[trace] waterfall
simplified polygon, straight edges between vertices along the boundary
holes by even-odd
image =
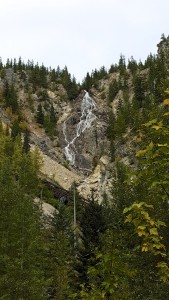
[[[64,122],[63,129],[63,133],[67,144],[65,148],[64,147],[64,152],[67,160],[73,165],[75,164],[76,149],[74,144],[76,140],[86,129],[90,128],[93,122],[96,118],[96,117],[93,112],[95,110],[96,106],[95,102],[94,101],[89,95],[89,93],[85,91],[85,94],[82,101],[81,106],[81,115],[79,123],[76,126],[75,130],[75,134],[74,138],[70,141],[68,141],[68,138],[66,134],[66,121]]]

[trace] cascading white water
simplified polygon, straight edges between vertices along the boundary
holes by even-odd
[[[88,91],[87,93],[86,91],[81,104],[81,115],[80,120],[76,127],[75,134],[74,138],[70,141],[69,142],[66,133],[66,120],[64,123],[63,127],[63,131],[66,143],[67,143],[67,145],[64,149],[65,155],[68,161],[73,165],[75,164],[75,157],[76,149],[74,144],[76,140],[86,129],[90,128],[93,122],[96,118],[96,117],[93,112],[93,111],[96,107],[96,105],[93,99],[90,97]]]

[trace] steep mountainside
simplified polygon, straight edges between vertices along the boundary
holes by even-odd
[[[30,143],[40,149],[44,162],[42,172],[68,190],[73,182],[77,181],[79,192],[86,197],[95,191],[95,196],[100,199],[103,194],[108,191],[110,185],[115,162],[122,161],[126,164],[136,165],[136,160],[134,156],[136,136],[136,132],[143,121],[146,121],[151,114],[155,114],[163,97],[163,91],[167,88],[168,72],[168,38],[163,37],[158,46],[158,55],[154,56],[150,54],[144,64],[140,62],[138,64],[132,57],[126,66],[125,58],[121,56],[118,65],[112,65],[108,73],[103,66],[99,71],[95,70],[91,75],[87,74],[82,85],[77,84],[74,78],[70,76],[67,69],[48,70],[43,66],[34,65],[33,61],[25,64],[21,60],[12,62],[8,60],[5,66],[0,63],[0,117],[3,123],[10,127],[14,137],[21,133],[24,137],[27,128],[30,136]]]

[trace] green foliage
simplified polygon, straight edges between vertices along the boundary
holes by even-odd
[[[56,116],[53,105],[51,105],[50,112],[50,122],[54,124],[56,123]]]
[[[18,103],[17,94],[15,89],[13,85],[11,86],[9,85],[7,81],[6,80],[5,85],[4,91],[5,105],[6,107],[10,107],[11,108],[13,113],[16,113],[17,112],[19,107],[18,108]]]
[[[23,146],[23,150],[26,154],[27,153],[30,151],[30,132],[26,127],[24,134]]]
[[[118,65],[116,63],[115,65],[113,64],[110,66],[109,73],[113,73],[118,71]]]
[[[99,239],[99,234],[105,230],[106,226],[103,214],[103,210],[101,205],[100,205],[92,198],[91,198],[89,203],[85,205],[85,208],[81,217],[80,224],[81,230],[83,237],[83,242],[85,249],[89,252],[90,252],[98,245]]]
[[[43,271],[40,267],[43,254],[42,226],[39,212],[32,200],[32,194],[36,192],[38,181],[37,175],[38,169],[38,158],[33,154],[31,155],[22,153],[22,145],[19,137],[13,142],[9,136],[0,135],[0,187],[1,191],[0,196],[0,234],[1,238],[0,249],[0,298],[5,299],[44,299],[44,276]]]
[[[123,56],[121,53],[118,65],[118,68],[120,72],[120,75],[124,75],[124,74],[126,70],[126,66],[124,54]]]
[[[89,267],[95,265],[95,259],[94,250],[100,245],[101,241],[99,237],[101,233],[105,232],[106,226],[103,213],[103,209],[101,205],[100,205],[92,199],[91,199],[89,203],[85,205],[84,209],[80,217],[80,222],[79,226],[80,226],[81,243],[78,243],[77,250],[77,259],[74,267],[76,280],[74,286],[75,291],[79,291],[80,285],[84,283],[87,284],[88,280],[87,271]]]
[[[51,137],[54,137],[52,136],[56,135],[57,131],[56,130],[56,120],[57,122],[56,116],[53,105],[51,105],[50,109],[49,114],[47,114],[44,118],[44,127],[47,134]]]
[[[110,82],[108,93],[108,101],[111,102],[113,101],[115,97],[119,90],[119,86],[117,81],[115,78],[111,84]]]
[[[14,121],[11,128],[11,136],[14,141],[15,139],[15,138],[21,134],[21,129],[19,125],[19,121],[17,119],[15,120]]]
[[[29,81],[32,85],[34,90],[39,86],[44,87],[42,88],[46,88],[47,86],[47,73],[48,73],[46,68],[42,65],[43,66],[39,66],[37,63],[34,67],[34,63],[32,61],[31,68],[31,69],[29,73]]]
[[[68,71],[67,67],[65,65],[65,67],[60,73],[61,81],[63,85],[67,92],[69,100],[72,100],[76,98],[78,94],[78,88],[75,77],[71,78],[71,76],[69,72]]]
[[[158,257],[156,265],[159,270],[160,278],[165,282],[169,280],[168,253],[169,244],[167,239],[168,235],[165,229],[168,226],[169,222],[168,212],[166,210],[168,206],[168,161],[168,148],[169,142],[168,137],[169,133],[168,122],[168,111],[162,114],[161,120],[157,118],[150,121],[142,126],[146,129],[142,129],[142,137],[145,137],[145,144],[144,148],[138,151],[136,155],[140,162],[139,170],[133,175],[135,185],[139,185],[142,181],[142,193],[145,189],[146,193],[142,195],[143,202],[134,203],[130,207],[125,209],[124,212],[128,214],[125,222],[133,223],[136,233],[142,239],[141,250],[144,252],[149,252]],[[168,101],[165,99],[164,104],[168,105]],[[151,214],[150,216],[149,210],[151,210]],[[164,229],[160,227],[164,225]]]
[[[47,268],[46,274],[49,285],[47,293],[53,299],[62,300],[67,299],[70,293],[71,275],[72,266],[71,266],[73,258],[72,254],[73,250],[71,241],[72,237],[71,223],[72,221],[70,212],[69,208],[65,207],[64,205],[60,204],[59,213],[56,213],[52,218],[52,223],[51,221],[52,226],[49,230],[48,239],[48,248],[49,264]]]
[[[143,107],[144,103],[145,95],[145,87],[144,78],[143,78],[140,76],[136,76],[134,80],[134,94],[135,100],[138,106],[138,108],[139,108]]]
[[[85,90],[88,91],[91,89],[92,85],[92,79],[90,75],[89,76],[89,71],[86,75],[86,76],[83,82],[83,85],[82,85]]]
[[[133,75],[135,74],[138,68],[138,65],[136,60],[132,57],[131,57],[128,62],[128,64],[127,68],[130,70]]]
[[[109,205],[104,207],[104,218],[106,218],[106,225],[109,228],[100,236],[99,249],[94,248],[91,258],[91,262],[88,266],[86,280],[82,284],[77,299],[125,299],[133,300],[137,299],[141,300],[154,299],[166,299],[168,292],[168,286],[166,283],[168,280],[168,218],[168,204],[164,202],[164,194],[160,202],[159,192],[156,187],[151,187],[150,182],[152,181],[151,174],[145,173],[145,168],[140,165],[138,172],[129,173],[130,169],[119,162],[116,166],[115,176],[112,185],[112,193],[113,201],[108,200]],[[144,127],[147,134],[145,138],[151,139],[153,137],[159,140],[159,130],[163,130],[160,121],[156,119],[146,123]],[[151,159],[151,155],[145,160],[148,154],[154,148],[150,142],[147,147],[142,151],[138,151],[138,157],[143,157],[144,166],[147,165],[146,160]],[[147,201],[134,203],[135,199],[141,198]],[[158,138],[150,133],[150,127],[158,136]],[[124,219],[123,210],[127,214],[126,223]],[[147,168],[154,168],[152,161]],[[134,225],[135,231],[135,235],[133,235],[132,223]],[[158,174],[154,172],[154,178]],[[164,118],[169,114],[166,112]],[[168,130],[165,137],[168,137]],[[167,182],[165,188],[167,192]],[[166,192],[162,188],[161,192]],[[158,278],[159,274],[162,281]],[[167,147],[164,141],[163,144]],[[164,176],[164,171],[161,176]]]
[[[109,234],[106,241],[101,253],[96,251],[96,262],[94,266],[89,267],[88,272],[88,278],[89,282],[87,286],[83,285],[82,286],[81,294],[82,298],[80,299],[118,299],[120,296],[120,299],[128,299],[129,293],[129,279],[134,276],[134,272],[129,265],[129,258],[130,256],[123,253],[112,245],[112,238]]]
[[[107,74],[107,72],[104,66],[103,66],[98,70],[95,69],[90,75],[88,71],[82,83],[82,88],[88,91],[93,87],[97,88],[98,89],[100,88],[99,84],[99,80],[104,79],[102,78],[106,78]]]
[[[36,116],[36,119],[39,124],[43,125],[44,123],[44,115],[41,103],[38,105]]]
[[[87,273],[87,278],[81,287],[79,299],[132,299],[132,290],[130,285],[133,278],[135,278],[137,271],[131,264],[132,258],[132,251],[128,248],[131,242],[128,240],[127,229],[124,224],[123,214],[122,213],[123,209],[127,203],[130,203],[127,194],[125,180],[127,178],[126,169],[122,164],[119,164],[116,171],[117,177],[113,184],[112,189],[113,199],[118,202],[110,203],[110,199],[107,199],[108,203],[102,206],[102,212],[106,225],[103,230],[99,234],[99,240],[93,250],[90,264],[88,264]]]
[[[129,213],[126,218],[125,222],[133,223],[135,227],[135,230],[139,237],[142,237],[143,242],[142,240],[141,250],[144,252],[150,251],[151,252],[155,255],[159,255],[163,257],[165,257],[166,256],[165,251],[165,247],[162,243],[162,238],[159,234],[159,230],[161,226],[165,226],[165,223],[160,221],[159,220],[155,221],[151,218],[149,213],[148,210],[153,209],[153,206],[142,202],[139,203],[134,203],[128,208],[124,208],[124,214]]]

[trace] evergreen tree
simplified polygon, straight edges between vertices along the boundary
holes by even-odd
[[[84,79],[82,86],[84,90],[85,89],[87,91],[89,91],[91,89],[92,85],[92,79],[90,75],[88,74],[90,73],[87,73],[85,78]]]
[[[78,88],[75,77],[74,76],[72,80],[71,78],[70,88],[68,90],[68,95],[70,100],[71,100],[75,99],[78,95]]]
[[[91,199],[89,203],[85,206],[84,211],[82,214],[80,222],[80,228],[82,236],[82,246],[79,247],[77,254],[77,260],[75,266],[75,272],[77,272],[78,276],[78,278],[75,283],[74,288],[78,290],[80,285],[84,283],[87,284],[88,280],[87,279],[87,273],[88,267],[94,265],[94,252],[95,248],[99,247],[101,246],[101,242],[99,239],[99,235],[105,231],[106,227],[106,226],[103,214],[102,206],[100,205],[92,199]]]
[[[27,128],[24,133],[23,148],[23,152],[28,153],[30,150],[30,132]]]
[[[55,69],[52,69],[50,73],[50,78],[51,82],[55,82],[58,78],[58,75]]]
[[[119,90],[119,86],[117,81],[115,78],[111,84],[110,82],[108,93],[108,101],[111,102],[113,101]]]
[[[10,87],[7,81],[5,82],[4,95],[6,107],[10,107],[12,108],[12,112],[17,112],[19,107],[18,104],[17,94],[15,89],[13,85]]]
[[[127,67],[131,72],[133,75],[135,74],[138,68],[137,61],[135,60],[134,59],[132,56],[128,62],[128,66]]]
[[[69,72],[68,71],[67,67],[65,66],[66,67],[62,70],[61,75],[61,77],[62,83],[68,94],[69,97],[69,92],[71,88],[71,76]]]
[[[37,110],[36,119],[39,124],[43,125],[44,123],[44,114],[42,109],[42,105],[40,104],[39,103]]]
[[[44,127],[47,134],[51,137],[54,137],[52,136],[56,135],[57,131],[56,130],[56,120],[57,122],[56,116],[53,105],[51,105],[50,110],[50,111],[44,118]]]
[[[19,138],[17,138],[14,143],[9,137],[1,136],[0,161],[0,187],[1,191],[0,196],[0,234],[1,238],[0,249],[0,298],[5,299],[44,299],[45,288],[43,276],[43,271],[41,266],[43,251],[42,226],[38,208],[36,208],[32,200],[31,194],[37,189],[37,179],[38,165],[36,161],[33,161],[33,156],[26,155],[22,156],[22,146]]]
[[[121,75],[125,75],[124,74],[126,70],[126,66],[124,54],[123,56],[121,53],[118,65],[118,69],[119,69]]]
[[[50,263],[49,264],[46,271],[47,279],[49,283],[48,287],[48,291],[47,291],[49,299],[66,300],[70,294],[70,289],[72,278],[72,266],[71,266],[73,258],[72,255],[73,246],[72,239],[72,220],[69,208],[62,204],[59,204],[59,214],[57,211],[52,218],[51,223],[51,228],[49,229],[48,242],[48,254]]]
[[[51,105],[50,112],[50,121],[54,126],[56,123],[56,116],[53,105]]]
[[[109,70],[109,73],[113,73],[118,71],[118,66],[119,65],[115,64],[116,65],[112,64]]]
[[[145,98],[145,85],[144,80],[141,76],[137,76],[136,78],[135,76],[134,85],[134,96],[135,100],[138,105],[138,109],[139,108],[143,107]]]
[[[2,58],[0,56],[0,70],[4,69],[3,68]]]
[[[16,119],[13,123],[11,129],[11,136],[14,141],[18,135],[19,136],[21,133],[21,129],[19,125],[19,121]]]

